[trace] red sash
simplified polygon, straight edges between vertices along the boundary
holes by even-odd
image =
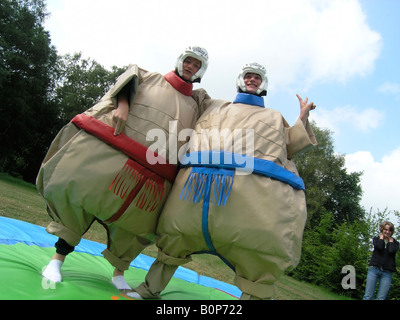
[[[114,128],[113,128],[94,118],[85,114],[79,114],[70,121],[81,129],[91,134],[111,146],[127,155],[129,158],[121,170],[117,174],[108,189],[125,201],[120,209],[105,222],[110,223],[116,221],[127,209],[138,194],[142,191],[141,195],[136,201],[135,206],[146,211],[151,212],[157,208],[163,199],[164,193],[164,178],[173,183],[178,172],[178,167],[169,163],[162,158],[164,163],[149,164],[146,159],[146,153],[148,148],[123,134],[114,137]]]

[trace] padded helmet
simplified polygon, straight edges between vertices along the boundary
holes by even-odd
[[[262,79],[262,82],[256,93],[257,95],[262,96],[266,96],[267,94],[268,80],[265,67],[255,62],[251,63],[248,63],[243,66],[241,71],[238,76],[236,84],[237,90],[240,92],[246,92],[246,86],[245,88],[244,78],[247,73],[254,73],[260,75]]]
[[[188,46],[184,51],[178,58],[176,64],[176,69],[178,73],[182,78],[183,74],[183,63],[187,57],[192,57],[201,61],[201,66],[197,73],[193,75],[191,79],[189,80],[192,82],[200,82],[206,71],[208,66],[208,53],[206,49],[201,47],[195,46]]]

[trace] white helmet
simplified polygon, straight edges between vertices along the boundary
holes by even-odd
[[[242,92],[246,92],[245,84],[244,82],[244,78],[247,73],[254,73],[260,75],[262,79],[262,82],[256,93],[257,95],[262,96],[266,96],[267,94],[268,80],[265,67],[255,62],[251,63],[248,63],[243,66],[241,71],[238,76],[236,84],[237,90]]]
[[[183,63],[188,56],[192,57],[201,61],[201,66],[197,73],[193,75],[191,79],[189,80],[192,82],[200,82],[206,71],[208,66],[208,53],[206,49],[201,47],[195,46],[188,46],[184,51],[178,58],[176,64],[176,69],[178,73],[182,78],[183,74]]]

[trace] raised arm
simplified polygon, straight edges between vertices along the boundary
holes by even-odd
[[[305,128],[306,126],[310,111],[315,109],[316,107],[316,105],[312,102],[308,103],[308,98],[307,96],[303,102],[303,100],[297,93],[296,95],[300,104],[300,115],[299,117],[303,124]]]

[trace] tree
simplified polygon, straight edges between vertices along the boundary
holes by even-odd
[[[365,217],[365,213],[360,204],[362,189],[360,185],[360,178],[362,173],[348,173],[345,167],[344,156],[334,152],[332,133],[328,130],[318,128],[315,123],[311,123],[318,143],[317,147],[298,156],[294,159],[300,175],[305,182],[307,203],[308,217],[303,239],[302,255],[298,267],[289,273],[298,279],[316,283],[337,292],[344,293],[358,298],[363,291],[362,282],[366,274],[367,259],[369,254],[369,227]],[[344,291],[341,285],[342,273],[342,268],[349,265],[355,268],[357,277],[357,285],[356,290]]]
[[[18,173],[28,180],[32,181],[31,169],[37,166],[40,157],[45,150],[43,138],[55,131],[52,126],[57,116],[57,110],[51,108],[47,101],[48,91],[57,55],[54,47],[50,45],[50,38],[48,33],[42,26],[46,15],[44,2],[40,0],[0,0],[0,89],[1,93],[0,98],[0,170]]]
[[[315,123],[311,123],[312,127],[318,143],[316,147],[306,152],[299,155],[294,159],[300,175],[304,180],[306,187],[307,208],[308,212],[307,229],[318,226],[321,219],[321,213],[327,211],[333,214],[332,226],[337,226],[347,221],[352,222],[360,219],[364,216],[364,211],[360,204],[362,193],[362,189],[360,183],[361,172],[348,173],[345,167],[345,160],[343,155],[335,153],[332,136],[332,132],[326,129],[321,129],[317,127]]]
[[[100,99],[112,85],[116,78],[127,68],[120,68],[113,66],[111,71],[107,70],[97,62],[89,58],[84,60],[81,53],[76,53],[72,55],[69,54],[59,57],[57,62],[58,76],[52,96],[52,100],[59,106],[60,112],[60,120],[64,124],[71,120],[75,115],[84,111],[96,104]]]
[[[90,59],[82,59],[81,54],[67,55],[63,57],[59,57],[55,48],[51,44],[49,33],[42,26],[47,15],[44,0],[0,0],[0,136],[0,170],[22,177],[25,181],[34,182],[41,163],[53,138],[61,128],[65,124],[75,115],[93,106],[110,87],[117,77],[125,69],[112,67],[112,72],[108,71],[95,61]]]

